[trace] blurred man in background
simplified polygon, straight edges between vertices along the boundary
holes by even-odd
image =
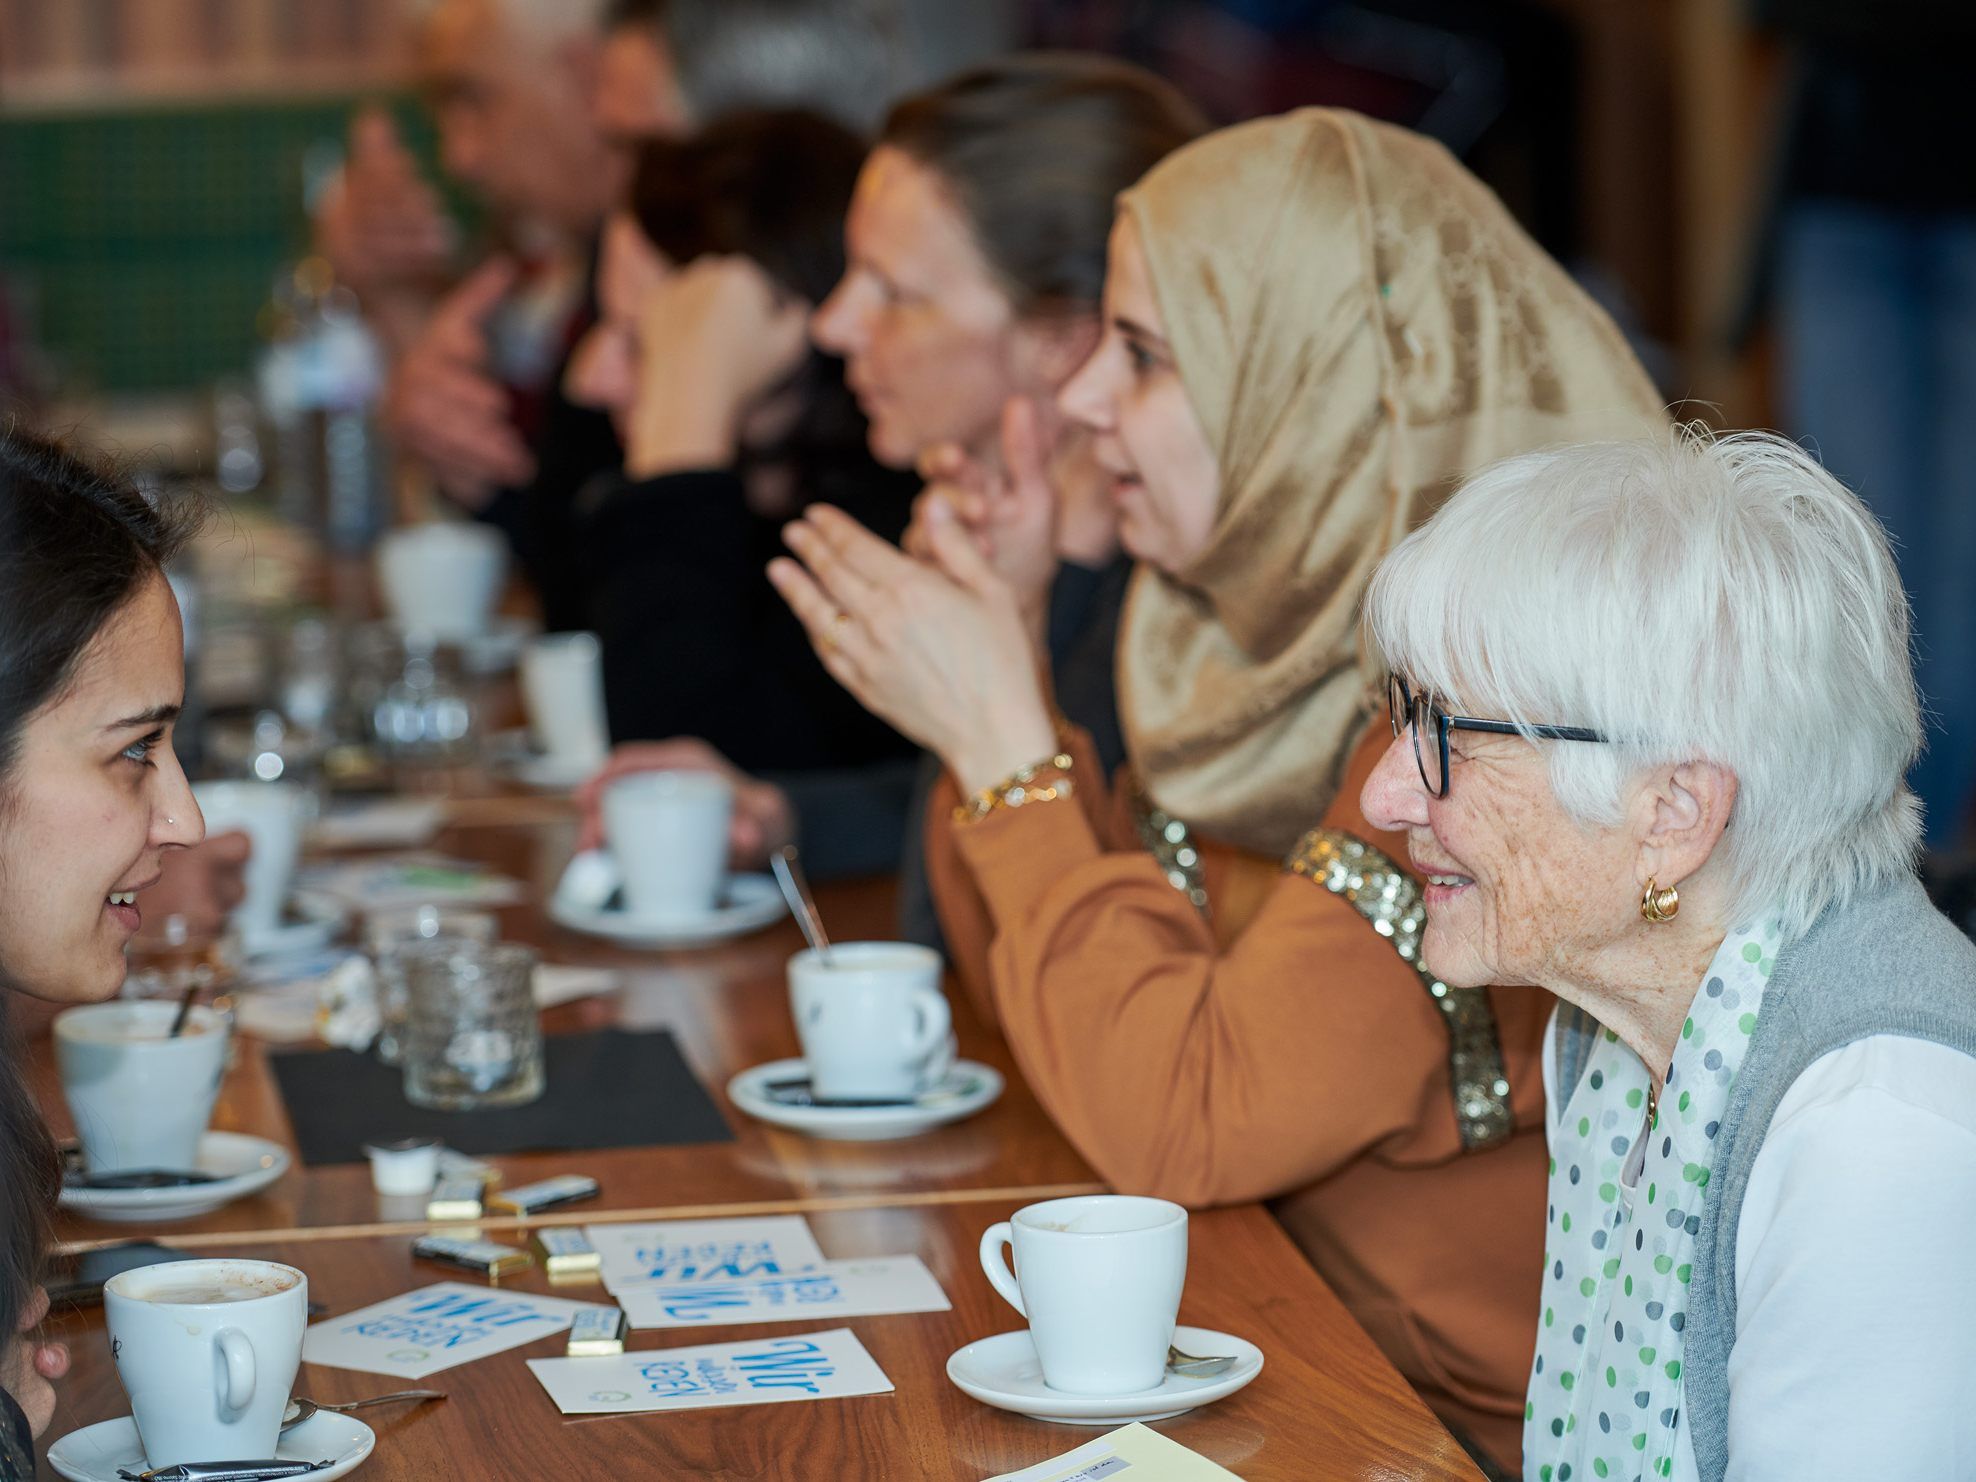
[[[445,293],[458,248],[438,195],[381,112],[355,120],[348,164],[317,210],[318,245],[362,301],[395,355],[386,418],[401,450],[426,468],[445,497],[504,529],[537,589],[549,629],[586,626],[564,507],[569,492],[619,456],[606,418],[570,405],[559,392],[564,361],[594,313],[590,282],[596,227],[622,191],[630,147],[644,137],[682,133],[728,110],[751,106],[806,105],[862,126],[890,101],[896,69],[884,0],[474,0],[438,0],[420,25],[419,74],[438,128],[441,163],[488,208],[496,251]]]

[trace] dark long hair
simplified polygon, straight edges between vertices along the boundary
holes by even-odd
[[[788,294],[813,307],[827,296],[844,271],[843,224],[866,151],[865,142],[838,123],[806,109],[778,109],[733,113],[686,139],[656,139],[640,147],[629,208],[647,238],[673,263],[684,264],[709,253],[748,257]],[[799,376],[805,407],[794,431],[773,450],[755,450],[757,459],[832,460],[855,455],[864,445],[864,421],[844,383],[842,362],[812,350]]]
[[[173,557],[189,534],[193,515],[152,506],[133,484],[93,468],[55,445],[16,429],[0,427],[0,828],[7,828],[7,805],[16,783],[22,732],[33,715],[65,693],[81,656],[107,620]],[[41,1276],[61,1174],[53,1142],[21,1078],[11,1029],[0,1025],[0,1266],[0,1343],[11,1342]]]
[[[942,177],[969,220],[977,243],[1020,317],[1092,310],[1100,302],[1116,197],[1172,152],[1207,130],[1207,119],[1178,89],[1148,71],[1124,61],[1086,54],[1040,52],[1010,56],[972,68],[897,104],[881,129],[879,142],[900,150]]]

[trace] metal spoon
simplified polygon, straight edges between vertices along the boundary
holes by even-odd
[[[305,1397],[296,1396],[291,1398],[282,1419],[281,1429],[285,1431],[302,1423],[320,1411],[343,1413],[378,1405],[403,1402],[419,1402],[445,1398],[445,1393],[421,1388],[342,1403],[317,1402]]]
[[[1168,1372],[1180,1377],[1197,1378],[1209,1378],[1223,1373],[1237,1362],[1237,1355],[1201,1357],[1188,1355],[1169,1345],[1166,1365]]]
[[[772,854],[770,863],[782,892],[808,943],[827,967],[830,961],[830,943],[800,864],[796,845],[786,845]]]

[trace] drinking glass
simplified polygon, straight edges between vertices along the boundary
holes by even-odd
[[[406,982],[399,954],[403,947],[443,939],[461,939],[480,945],[492,945],[499,936],[497,918],[488,912],[453,909],[427,904],[371,914],[366,925],[366,939],[374,964],[380,1028],[375,1050],[384,1064],[400,1063],[408,1002]]]
[[[409,1002],[402,1045],[406,1097],[413,1105],[444,1110],[465,1110],[521,1105],[539,1098],[545,1085],[542,1043],[531,983],[537,955],[522,946],[442,938],[401,947],[398,954]]]

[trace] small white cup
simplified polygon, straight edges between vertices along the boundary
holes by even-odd
[[[506,551],[504,536],[488,526],[462,521],[436,521],[394,530],[380,540],[376,553],[377,573],[387,615],[403,627],[427,631],[442,642],[463,642],[486,632],[505,574]]]
[[[231,1457],[258,1458],[275,1456],[280,1424],[298,1371],[307,1319],[307,1280],[300,1270],[271,1262],[229,1258],[163,1263],[119,1273],[105,1285],[104,1298],[113,1362],[128,1396],[145,1455],[152,1469]]]
[[[692,920],[713,910],[725,881],[732,790],[727,781],[714,773],[681,770],[638,773],[615,780],[603,791],[601,806],[606,842],[621,879],[627,915],[648,920]]]
[[[62,1012],[53,1023],[58,1073],[90,1173],[148,1170],[184,1171],[196,1168],[199,1142],[208,1124],[226,1063],[229,1035],[226,1019],[203,1005],[191,1010],[184,1034],[168,1037],[179,1005],[165,1000],[131,1000],[79,1006]]]
[[[381,1195],[420,1195],[430,1193],[437,1181],[440,1147],[438,1140],[430,1138],[410,1138],[390,1142],[366,1143],[363,1149],[370,1162],[374,1190]]]
[[[981,1266],[998,1293],[1028,1319],[1046,1385],[1066,1393],[1100,1395],[1136,1393],[1157,1388],[1162,1383],[1184,1283],[1187,1260],[1187,1213],[1169,1201],[1135,1196],[1099,1195],[1058,1199],[1029,1206],[985,1232],[980,1243]],[[1001,1253],[1003,1244],[1012,1246],[1015,1268],[1012,1276]]]
[[[825,1100],[911,1100],[943,1077],[953,1062],[950,1007],[940,987],[942,963],[938,952],[898,941],[832,944],[828,960],[809,948],[792,957],[788,966],[791,1006],[815,1096]]]
[[[310,806],[309,794],[293,783],[264,781],[199,782],[192,788],[211,835],[239,828],[249,835],[252,847],[245,871],[245,896],[232,915],[232,922],[250,945],[269,936],[279,927],[297,866]]]
[[[536,748],[546,756],[575,770],[600,768],[608,755],[609,741],[601,663],[601,644],[595,633],[555,633],[532,640],[524,650],[520,662],[520,680],[531,733]]]

